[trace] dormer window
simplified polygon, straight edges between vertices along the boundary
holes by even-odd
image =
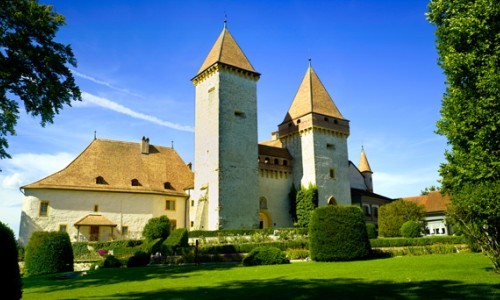
[[[96,180],[96,184],[106,184],[106,183],[103,177],[101,176],[97,176],[95,180]]]
[[[139,179],[132,179],[131,181],[131,185],[134,186],[140,186],[140,184],[138,180]]]
[[[164,182],[164,189],[174,190],[173,189],[173,188],[170,182]]]

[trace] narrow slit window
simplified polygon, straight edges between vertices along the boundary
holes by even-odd
[[[327,149],[331,149],[331,150],[335,149],[335,145],[330,143],[327,143],[326,145]]]
[[[335,179],[335,170],[332,168],[330,168],[329,171],[329,176],[331,179]]]
[[[94,212],[98,212],[99,210],[99,205],[94,205]]]
[[[236,111],[235,110],[234,115],[238,117],[245,118],[245,113],[241,111]]]

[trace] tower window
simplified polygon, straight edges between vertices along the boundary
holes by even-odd
[[[326,117],[324,117],[324,121],[328,122],[330,120]]]
[[[94,205],[94,212],[98,212],[99,210],[99,206],[98,205]]]
[[[326,145],[327,149],[333,149],[331,150],[335,149],[335,145],[330,143],[327,143]]]
[[[301,122],[301,120],[299,118],[297,121],[297,124],[300,124]]]
[[[267,156],[264,161],[264,163],[268,164],[270,160]]]
[[[329,171],[329,176],[331,179],[335,179],[335,170],[332,168],[330,168]]]
[[[48,216],[48,212],[49,202],[47,201],[41,201],[40,203],[39,212],[39,216]]]
[[[140,186],[140,184],[138,180],[136,179],[132,179],[131,181],[131,185],[134,186]]]
[[[235,110],[234,115],[238,117],[245,118],[245,113],[240,111],[236,111]]]
[[[334,124],[338,124],[338,120],[334,120]]]

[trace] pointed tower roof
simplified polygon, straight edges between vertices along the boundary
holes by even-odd
[[[309,66],[293,101],[283,122],[289,121],[310,113],[315,113],[339,119],[345,120],[338,109],[321,81],[309,62]]]
[[[362,149],[359,163],[358,168],[362,173],[364,172],[368,172],[373,173],[368,162],[366,155],[363,148]]]
[[[228,30],[225,23],[223,30],[219,36],[205,60],[197,73],[195,77],[199,75],[204,71],[216,63],[220,63],[232,66],[241,69],[255,73],[257,73],[239,46]]]

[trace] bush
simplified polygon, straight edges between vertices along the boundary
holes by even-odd
[[[309,257],[309,251],[305,249],[289,249],[285,251],[286,257],[291,260],[305,259]]]
[[[6,299],[21,299],[22,295],[22,284],[18,261],[18,252],[17,245],[13,231],[4,223],[0,222],[0,259],[1,263],[0,274],[3,282],[1,283],[6,287],[2,289],[2,296]]]
[[[252,250],[242,261],[243,265],[248,266],[261,265],[284,264],[289,263],[289,261],[284,253],[279,249],[275,247],[259,247]]]
[[[381,206],[379,210],[379,216],[378,220],[379,230],[379,236],[388,237],[396,237],[401,236],[400,231],[401,226],[407,221],[414,221],[418,222],[425,216],[424,207],[413,202],[403,200],[399,199],[391,203]]]
[[[34,275],[73,271],[73,266],[74,260],[72,246],[68,234],[65,232],[47,232],[39,231],[33,233],[25,250],[25,270],[27,274],[31,276]]]
[[[161,252],[166,255],[176,255],[176,252],[177,248],[182,247],[187,247],[189,246],[188,241],[188,233],[186,229],[184,228],[180,228],[175,230],[169,235],[169,236],[163,243],[161,246]]]
[[[309,229],[309,247],[311,258],[316,261],[339,261],[359,259],[368,257],[370,253],[370,246],[363,214],[359,207],[351,206],[334,206],[333,205],[317,208],[313,213]]]
[[[419,222],[411,221],[407,221],[401,226],[400,231],[402,237],[409,238],[414,238],[421,237],[422,226]]]
[[[147,253],[143,251],[139,251],[135,253],[134,256],[130,257],[127,263],[127,267],[142,267],[148,265],[150,261],[150,255]]]
[[[378,237],[378,233],[375,224],[371,223],[367,223],[366,226],[367,234],[369,239],[376,239]]]
[[[162,243],[163,245],[164,239],[162,238],[158,238],[153,240],[152,240],[145,243],[140,247],[142,250],[143,251],[150,254],[154,254],[161,251]]]
[[[459,236],[436,236],[434,237],[408,238],[383,238],[371,239],[370,242],[372,247],[394,247],[417,246],[422,246],[438,244],[466,244],[466,238]]]
[[[122,265],[120,261],[115,256],[111,255],[108,255],[104,260],[102,267],[105,268],[120,268]]]
[[[142,235],[148,240],[152,240],[160,238],[165,239],[169,236],[171,228],[171,224],[167,216],[164,215],[156,218],[151,218],[144,227]]]
[[[264,233],[268,235],[272,235],[276,231],[282,234],[288,233],[296,235],[307,235],[309,229],[305,228],[280,228],[276,229],[270,228],[265,229],[227,229],[212,231],[205,231],[201,230],[189,231],[188,234],[189,238],[217,237],[222,236],[230,237],[237,236],[250,236],[256,233]]]

